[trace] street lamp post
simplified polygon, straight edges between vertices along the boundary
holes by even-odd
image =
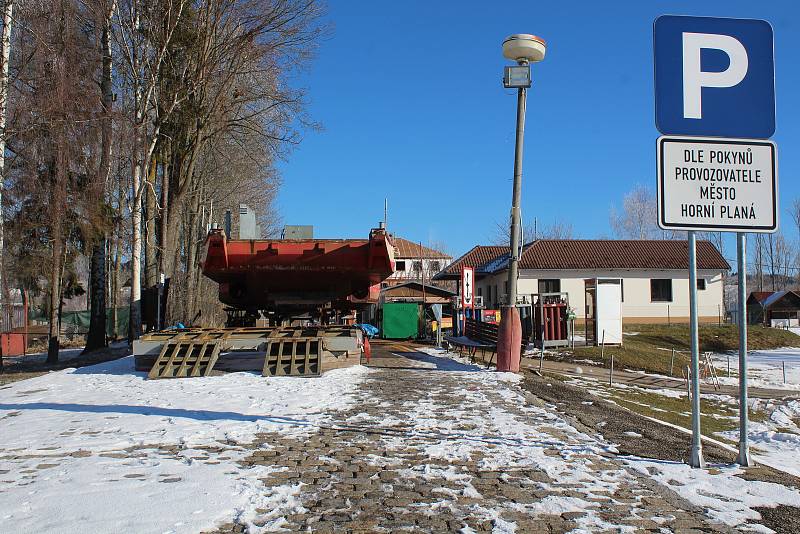
[[[521,221],[520,213],[524,128],[526,108],[526,93],[531,84],[530,64],[544,60],[546,48],[544,40],[533,35],[525,34],[514,34],[503,41],[503,54],[508,60],[516,61],[517,65],[505,67],[503,83],[505,88],[518,88],[518,96],[514,173],[511,217],[510,250],[508,274],[507,304],[501,308],[501,318],[498,336],[497,353],[497,371],[518,372],[520,367],[520,356],[522,332],[519,311],[516,304]]]

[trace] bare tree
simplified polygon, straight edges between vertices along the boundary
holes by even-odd
[[[701,232],[696,236],[700,239],[710,241],[717,249],[723,257],[725,257],[724,244],[724,234],[721,232]],[[723,271],[722,280],[723,301],[727,307],[726,293],[727,273]]]
[[[60,311],[66,299],[91,283],[91,322],[87,350],[106,345],[105,308],[110,305],[115,330],[118,323],[117,304],[130,286],[130,337],[137,337],[141,328],[142,255],[146,251],[145,278],[151,284],[158,269],[173,277],[176,298],[175,316],[218,325],[221,309],[214,284],[202,278],[199,263],[212,202],[216,213],[243,202],[255,207],[266,236],[278,233],[281,221],[274,203],[281,181],[274,164],[299,142],[302,129],[314,126],[305,114],[304,93],[291,87],[290,76],[306,63],[324,31],[318,0],[57,0],[42,3],[6,0],[0,58],[0,143],[7,143],[0,155],[0,214],[0,293],[10,284],[31,290],[45,314],[50,316],[50,359],[58,357]],[[2,126],[2,109],[8,104],[8,128]],[[91,259],[90,275],[77,269]],[[3,225],[10,237],[3,243]],[[13,8],[14,40],[10,35]]]
[[[318,3],[306,0],[277,0],[267,3],[250,0],[206,0],[182,22],[193,30],[181,33],[167,52],[160,90],[163,96],[175,92],[166,100],[178,102],[175,113],[163,122],[163,142],[159,149],[163,161],[161,225],[166,231],[162,236],[161,269],[171,280],[167,316],[190,321],[197,313],[192,307],[196,285],[198,242],[202,241],[199,211],[210,200],[209,193],[215,186],[209,180],[214,176],[203,167],[215,156],[214,145],[236,150],[255,147],[246,153],[258,163],[262,186],[277,183],[270,168],[273,161],[299,140],[296,123],[304,123],[303,93],[282,82],[283,78],[306,61],[314,49],[323,30],[317,22],[321,13]],[[221,178],[239,189],[243,184],[235,176]]]
[[[780,281],[781,289],[788,289],[792,284],[793,279],[792,272],[792,268],[796,261],[797,257],[797,251],[793,241],[786,238],[783,232],[779,232],[776,242],[776,257],[780,272]]]
[[[610,214],[610,223],[615,236],[624,239],[655,239],[663,235],[657,227],[656,199],[651,189],[640,184],[624,196],[620,212],[612,206]]]
[[[782,290],[786,288],[790,282],[790,268],[795,259],[795,253],[793,245],[786,239],[782,231],[772,234],[767,234],[766,245],[767,260],[769,268],[769,273],[772,291]]]
[[[757,283],[758,291],[763,291],[764,285],[764,264],[765,239],[763,234],[757,233],[754,236],[754,247],[755,251],[752,263],[754,275]]]
[[[528,243],[540,239],[572,239],[574,235],[573,227],[571,223],[558,219],[554,219],[551,225],[540,226],[538,219],[534,218],[523,225],[522,232],[523,242]],[[510,244],[510,225],[505,225],[496,221],[494,232],[490,238],[490,242],[495,245],[502,246],[506,246]]]
[[[75,253],[83,246],[97,221],[97,205],[86,196],[96,154],[97,136],[89,103],[96,95],[97,89],[92,77],[97,65],[88,51],[91,45],[88,38],[87,21],[81,5],[68,0],[61,0],[50,5],[31,3],[20,6],[14,21],[22,31],[18,32],[18,56],[25,59],[16,66],[17,83],[13,87],[12,135],[7,138],[9,150],[15,156],[11,181],[15,204],[11,212],[19,239],[15,239],[17,254],[37,257],[41,261],[33,264],[17,263],[17,281],[22,285],[38,287],[39,280],[47,278],[49,297],[45,307],[49,316],[48,362],[57,362],[59,346],[59,322],[62,299],[83,290],[75,271]]]
[[[792,204],[790,213],[798,233],[798,237],[800,240],[800,198],[794,199]]]
[[[559,220],[555,220],[552,224],[544,227],[540,232],[539,238],[544,239],[573,239],[573,227],[571,223],[566,222]]]
[[[770,270],[770,275],[772,291],[776,291],[776,267],[777,253],[775,241],[774,234],[768,234],[767,239],[767,244],[768,246],[767,251]]]
[[[497,246],[510,246],[510,219],[507,223],[495,222],[493,231],[489,237],[490,243]],[[538,230],[536,220],[534,219],[522,224],[521,235],[521,241],[525,243],[535,240],[537,238]]]
[[[137,339],[141,332],[141,266],[142,244],[142,200],[147,187],[144,179],[148,174],[162,126],[178,105],[180,94],[174,93],[165,96],[160,92],[162,68],[174,35],[190,2],[186,0],[168,0],[154,5],[144,0],[120,0],[116,6],[116,42],[120,50],[122,77],[132,109],[130,125],[133,131],[131,179],[131,281],[129,339]]]

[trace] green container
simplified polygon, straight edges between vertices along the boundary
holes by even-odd
[[[418,336],[419,318],[419,305],[414,303],[385,303],[382,308],[383,314],[383,321],[382,334],[385,339],[402,339],[415,338]]]

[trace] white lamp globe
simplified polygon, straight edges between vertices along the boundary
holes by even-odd
[[[533,63],[543,61],[546,50],[546,45],[544,40],[536,36],[529,34],[514,34],[505,39],[502,46],[504,57],[512,61]]]

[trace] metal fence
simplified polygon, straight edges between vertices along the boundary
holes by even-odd
[[[638,306],[634,305],[627,305],[623,304],[623,320],[629,324],[635,324],[639,318],[641,322],[665,324],[688,324],[690,315],[690,307],[686,305],[677,305],[669,303]],[[698,315],[701,321],[706,323],[713,322],[720,324],[727,322],[725,307],[719,304],[717,305],[698,305]]]

